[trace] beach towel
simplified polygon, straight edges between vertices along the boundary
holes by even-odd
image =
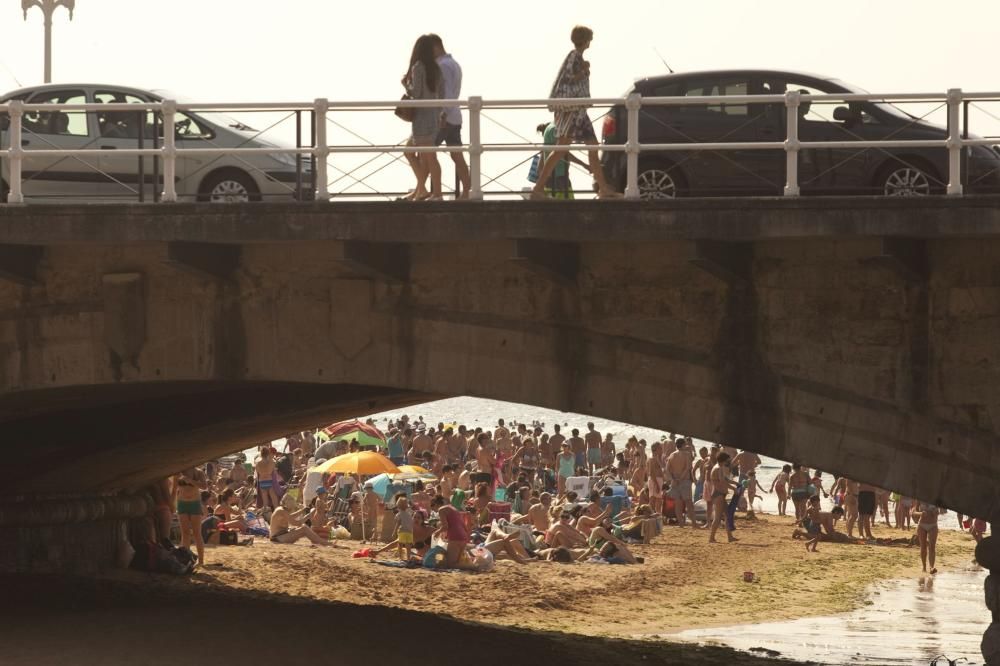
[[[392,560],[388,561],[372,560],[368,563],[395,568],[409,569],[420,568],[421,565],[412,561],[406,561]]]

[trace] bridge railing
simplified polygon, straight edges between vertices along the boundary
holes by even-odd
[[[471,180],[469,199],[483,199],[482,155],[491,152],[554,152],[555,145],[540,143],[495,144],[482,141],[482,111],[490,109],[554,109],[564,107],[625,107],[625,143],[604,143],[597,147],[574,143],[560,148],[571,150],[597,149],[606,153],[625,153],[625,199],[639,199],[639,157],[644,153],[712,151],[785,151],[784,196],[800,196],[799,155],[805,149],[870,149],[914,148],[947,150],[947,195],[963,195],[962,172],[964,149],[976,146],[995,146],[999,140],[970,138],[967,132],[968,118],[963,132],[962,111],[976,101],[1000,101],[1000,92],[967,93],[955,88],[945,93],[861,94],[804,94],[799,91],[757,95],[644,97],[638,94],[612,98],[488,100],[481,97],[447,100],[332,101],[324,98],[304,103],[182,103],[172,100],[149,103],[30,104],[16,100],[0,105],[0,118],[7,141],[0,145],[0,158],[9,164],[5,178],[8,186],[7,203],[24,203],[22,168],[28,161],[49,158],[95,156],[103,152],[99,147],[26,149],[22,146],[25,114],[49,112],[154,112],[162,115],[162,146],[115,149],[115,157],[151,157],[162,162],[162,202],[175,202],[178,198],[176,182],[178,156],[299,155],[312,158],[316,200],[329,201],[328,160],[338,155],[374,153],[439,153],[462,152],[468,154]],[[939,103],[947,108],[947,134],[943,138],[815,141],[800,141],[800,111],[805,104],[854,103]],[[743,105],[783,105],[785,138],[766,141],[641,143],[639,139],[640,113],[644,108]],[[327,114],[348,111],[389,111],[399,108],[438,108],[451,106],[469,112],[468,143],[460,146],[405,146],[397,144],[331,145],[327,139]],[[272,111],[308,113],[313,117],[313,145],[301,147],[177,147],[177,112],[218,112],[222,111]]]

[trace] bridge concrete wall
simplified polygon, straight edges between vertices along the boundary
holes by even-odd
[[[998,511],[1000,384],[1000,200],[969,199],[682,201],[659,204],[547,203],[189,206],[0,208],[0,438],[16,474],[6,476],[9,493],[94,492],[139,486],[191,463],[308,425],[449,395],[479,396],[574,411],[692,435],[815,466],[988,518]]]

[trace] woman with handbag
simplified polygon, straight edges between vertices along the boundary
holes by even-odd
[[[441,99],[442,77],[441,70],[435,58],[433,40],[427,35],[423,35],[417,39],[410,58],[410,68],[402,81],[407,93],[404,99]],[[417,185],[413,192],[405,198],[413,201],[442,199],[441,178],[441,169],[436,153],[429,152],[405,155],[416,177]],[[442,107],[397,109],[397,115],[411,122],[412,133],[408,145],[417,146],[433,146],[438,130]],[[431,193],[427,192],[425,182],[429,174],[431,182]]]
[[[570,34],[574,47],[564,60],[550,94],[550,98],[590,98],[590,65],[583,57],[583,53],[590,45],[593,38],[593,30],[583,26],[575,26]],[[575,141],[597,146],[598,142],[585,106],[560,106],[549,107],[555,116],[556,146],[564,146]],[[545,191],[545,186],[557,165],[561,163],[563,150],[556,149],[552,157],[546,159],[531,195],[532,200],[549,198]],[[621,194],[616,191],[606,182],[597,151],[593,150],[588,153],[590,169],[597,183],[599,198],[620,198]]]

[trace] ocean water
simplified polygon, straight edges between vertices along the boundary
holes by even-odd
[[[991,618],[983,600],[983,583],[987,573],[975,566],[966,570],[950,571],[916,579],[889,581],[877,584],[869,590],[868,604],[849,614],[686,631],[659,637],[708,645],[723,645],[746,651],[756,647],[779,652],[782,658],[840,665],[855,664],[888,666],[901,665],[925,665],[941,654],[953,660],[963,657],[972,665],[983,664],[979,645]],[[947,666],[948,661],[940,660],[940,666]]]

